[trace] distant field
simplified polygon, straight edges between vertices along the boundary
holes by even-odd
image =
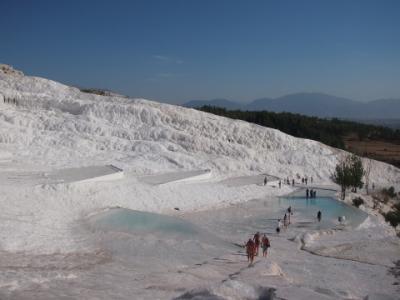
[[[348,119],[351,121],[357,122],[365,124],[369,124],[379,126],[383,126],[394,129],[400,129],[400,119],[370,119],[366,120],[360,119]]]
[[[400,144],[397,144],[383,141],[373,140],[363,140],[361,141],[353,137],[345,137],[344,140],[346,149],[352,152],[378,160],[386,162],[396,166],[400,168]]]

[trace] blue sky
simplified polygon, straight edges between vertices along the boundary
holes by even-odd
[[[274,97],[295,92],[322,92],[363,101],[381,98],[400,98],[400,1],[381,0],[371,1],[366,0],[270,1],[174,0],[154,1],[80,1],[0,0],[0,63],[10,64],[30,75],[42,76],[68,84],[86,87],[106,88],[129,95],[173,103],[181,103],[187,100],[221,98],[244,101],[265,97]]]

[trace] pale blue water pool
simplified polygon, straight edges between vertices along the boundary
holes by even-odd
[[[128,234],[132,237],[138,239],[145,237],[150,237],[155,241],[163,240],[174,241],[178,243],[185,243],[186,246],[191,245],[198,248],[198,245],[204,246],[208,246],[233,249],[233,245],[227,242],[208,231],[188,221],[178,217],[159,214],[122,208],[113,208],[91,217],[88,221],[92,228],[113,234],[122,233]]]
[[[279,198],[278,204],[281,209],[285,209],[291,206],[293,211],[298,212],[302,215],[312,220],[316,220],[318,211],[321,211],[322,215],[321,223],[326,226],[331,226],[338,223],[338,216],[345,216],[347,225],[354,227],[363,222],[367,216],[367,214],[358,208],[354,207],[330,197],[304,198],[306,197],[289,197],[287,198]]]
[[[243,203],[238,204],[225,208],[204,212],[193,213],[186,216],[187,219],[210,230],[214,230],[218,235],[223,236],[230,240],[233,237],[241,237],[243,241],[253,236],[256,231],[273,236],[277,234],[276,230],[278,223],[278,219],[282,219],[289,206],[291,206],[294,213],[291,217],[291,224],[287,230],[282,230],[282,234],[286,236],[293,237],[300,233],[315,230],[323,230],[333,228],[339,225],[338,216],[345,216],[346,220],[345,225],[350,228],[355,228],[367,218],[367,214],[361,210],[337,200],[330,195],[322,196],[311,199],[297,196],[293,197],[272,198],[264,199],[256,199]],[[317,213],[320,209],[322,213],[322,218],[321,222],[317,222]]]
[[[114,208],[99,214],[91,218],[94,226],[101,229],[105,229],[125,232],[146,233],[153,233],[157,232],[161,234],[168,235],[180,234],[187,236],[192,236],[200,234],[200,229],[193,224],[184,220],[175,217],[153,213],[133,210],[120,208]]]
[[[282,219],[288,207],[291,206],[294,213],[291,217],[292,224],[291,228],[299,230],[308,230],[332,228],[338,224],[338,216],[345,216],[347,226],[356,227],[365,220],[367,214],[357,208],[350,206],[331,197],[321,197],[310,199],[303,197],[286,197],[267,201],[259,200],[250,201],[236,206],[206,213],[203,217],[201,226],[196,225],[188,215],[185,219],[178,217],[120,208],[111,209],[93,216],[88,220],[92,228],[101,230],[106,233],[105,240],[109,240],[109,247],[120,253],[132,253],[146,257],[149,253],[160,252],[159,255],[174,259],[177,252],[186,255],[189,251],[194,258],[202,257],[206,255],[216,255],[225,251],[237,251],[232,242],[231,236],[241,232],[245,234],[258,231],[270,234],[275,232],[278,217]],[[216,221],[220,223],[217,227],[226,227],[230,233],[222,235],[215,234],[208,226]],[[318,222],[316,217],[318,211],[322,211],[322,221]],[[147,245],[143,248],[143,243]]]

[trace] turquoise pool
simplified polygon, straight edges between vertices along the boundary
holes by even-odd
[[[125,233],[130,234],[136,237],[152,236],[156,240],[163,240],[167,239],[177,241],[188,243],[192,242],[204,245],[217,245],[222,248],[227,247],[232,249],[232,244],[226,242],[220,238],[198,226],[182,218],[154,213],[133,210],[122,208],[112,208],[89,218],[89,223],[91,228],[111,233]]]
[[[176,234],[193,236],[194,235],[200,234],[201,230],[194,225],[184,220],[175,217],[153,213],[119,208],[114,208],[97,215],[91,218],[91,220],[94,226],[100,229],[107,229],[125,232],[147,233],[149,232],[153,233],[158,232],[165,235],[171,235]]]
[[[346,220],[346,224],[353,227],[358,225],[364,221],[367,216],[367,214],[358,208],[354,207],[330,197],[304,198],[306,197],[290,197],[286,198],[279,198],[278,204],[281,209],[285,209],[290,206],[291,206],[293,210],[301,213],[302,215],[315,220],[319,210],[322,214],[322,224],[328,225],[337,224],[338,216],[345,216]]]

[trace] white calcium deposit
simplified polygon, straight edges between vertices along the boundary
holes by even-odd
[[[331,176],[338,161],[346,153],[315,141],[292,137],[279,131],[186,108],[140,99],[82,93],[79,89],[41,78],[26,76],[3,65],[0,72],[0,299],[166,299],[182,297],[181,299],[269,299],[274,294],[282,299],[365,299],[398,299],[400,280],[393,275],[394,262],[400,259],[399,242],[392,229],[380,219],[371,215],[360,227],[326,233],[313,227],[306,230],[294,224],[278,236],[270,229],[272,247],[267,259],[257,258],[254,266],[249,268],[242,247],[214,257],[219,251],[207,248],[204,241],[181,241],[178,246],[194,253],[180,252],[173,238],[150,234],[136,236],[125,232],[97,230],[90,226],[89,217],[113,207],[166,214],[191,221],[219,238],[232,243],[242,244],[256,230],[262,229],[257,222],[248,222],[262,207],[254,211],[246,206],[249,200],[278,201],[278,197],[292,192],[295,188],[285,185],[279,190],[276,178],[290,178],[313,177],[315,185],[332,185]],[[397,191],[400,187],[400,169],[374,160],[370,177],[376,188],[394,186]],[[105,165],[123,171],[114,176],[104,172]],[[282,211],[264,212],[271,219],[281,217]],[[268,185],[263,187],[264,174],[269,174]],[[304,216],[294,214],[296,220],[304,220]]]

